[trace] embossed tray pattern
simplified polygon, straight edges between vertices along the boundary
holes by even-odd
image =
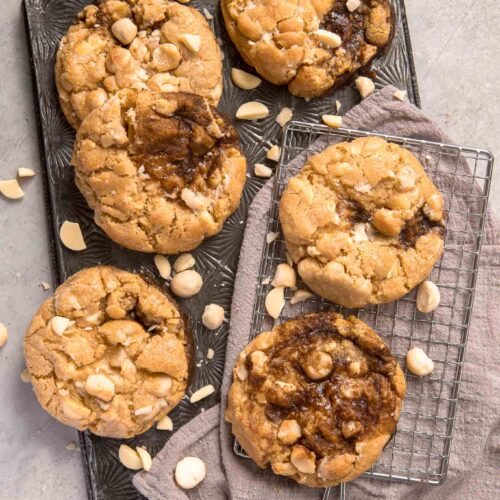
[[[266,104],[271,111],[269,117],[258,122],[239,122],[235,124],[250,168],[240,207],[226,222],[220,234],[207,240],[193,252],[204,282],[201,292],[193,298],[180,300],[181,307],[190,314],[196,349],[196,370],[187,396],[171,414],[175,430],[195,416],[218,402],[224,362],[228,323],[213,332],[203,327],[200,318],[205,305],[212,302],[222,305],[229,317],[233,285],[247,211],[252,199],[266,181],[252,175],[254,163],[265,162],[265,153],[269,146],[280,141],[281,129],[274,119],[284,105],[294,109],[294,119],[318,124],[323,113],[336,113],[335,100],[341,101],[341,115],[358,103],[359,95],[352,84],[337,90],[325,97],[306,102],[289,94],[286,89],[264,82],[254,91],[242,91],[231,83],[229,75],[231,66],[246,68],[226,33],[217,0],[194,0],[188,4],[200,10],[207,9],[214,17],[209,21],[221,45],[224,55],[224,90],[219,109],[230,117],[234,117],[237,107],[249,100],[258,100]],[[115,244],[94,224],[91,212],[74,184],[74,176],[70,161],[75,134],[60,110],[54,81],[53,66],[59,41],[84,5],[91,3],[87,0],[23,0],[31,52],[34,90],[39,113],[40,144],[44,159],[47,212],[52,228],[51,248],[54,275],[61,282],[82,268],[99,264],[109,264],[145,274],[162,286],[151,255],[129,251]],[[131,484],[132,473],[119,464],[117,450],[122,441],[102,438],[82,432],[80,438],[89,498],[96,499],[133,499],[142,497]],[[372,66],[376,73],[376,88],[389,84],[407,90],[409,99],[418,105],[419,99],[403,0],[393,0],[396,19],[396,34],[390,47]],[[75,253],[62,246],[58,238],[59,227],[64,220],[79,221],[88,247],[84,252]],[[129,441],[134,445],[143,444],[154,456],[173,433],[153,429]],[[211,396],[196,404],[189,404],[189,394],[207,384],[213,384],[217,391]],[[214,351],[213,359],[206,359],[209,347]]]

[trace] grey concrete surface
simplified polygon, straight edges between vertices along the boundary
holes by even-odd
[[[1,476],[0,497],[12,499],[77,499],[86,497],[84,480],[79,453],[66,450],[67,442],[77,440],[76,432],[59,424],[42,411],[37,403],[29,385],[21,382],[19,375],[23,367],[22,342],[23,333],[37,307],[49,295],[39,286],[42,281],[51,282],[46,219],[42,191],[42,179],[40,175],[23,183],[26,196],[20,201],[12,202],[0,197],[0,321],[8,327],[10,338],[6,347],[0,351],[0,472]],[[496,0],[473,2],[469,0],[420,0],[406,2],[423,109],[440,123],[456,141],[469,145],[488,148],[500,155],[500,127],[498,97],[500,74],[500,38],[497,33],[500,22],[500,3]],[[40,156],[20,0],[2,0],[0,7],[0,60],[2,64],[2,79],[0,85],[0,178],[11,178],[20,166],[30,167],[40,172]],[[496,212],[500,207],[500,175],[496,174],[491,197],[491,205]]]

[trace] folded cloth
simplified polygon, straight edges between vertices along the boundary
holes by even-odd
[[[170,499],[216,499],[220,498],[243,499],[321,499],[323,491],[300,486],[288,479],[274,475],[270,470],[257,467],[252,461],[236,456],[233,451],[234,440],[229,425],[223,420],[227,394],[232,378],[232,369],[240,352],[248,342],[261,257],[267,231],[267,214],[270,209],[274,182],[272,178],[256,196],[250,208],[235,282],[225,368],[221,392],[221,404],[201,414],[177,431],[155,458],[150,473],[140,472],[134,478],[134,484],[140,492],[151,500]],[[498,242],[498,226],[488,213],[484,234],[482,253],[476,287],[474,314],[469,337],[467,357],[464,368],[447,480],[440,486],[415,485],[360,478],[348,484],[348,498],[361,499],[370,497],[385,498],[437,498],[444,499],[467,498],[493,499],[500,488],[498,469],[500,458],[500,420],[498,410],[500,401],[498,355],[500,314],[498,306],[500,257]],[[389,86],[365,100],[346,114],[343,121],[344,126],[441,142],[452,142],[436,124],[411,104],[394,98],[395,87]],[[199,456],[207,465],[207,478],[197,487],[189,492],[178,488],[173,478],[176,463],[185,456]],[[325,141],[319,140],[309,148],[308,155],[325,148]],[[300,167],[306,157],[300,154],[291,167]],[[464,170],[469,168],[464,161],[459,167]]]

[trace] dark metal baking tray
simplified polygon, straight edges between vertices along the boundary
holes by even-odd
[[[216,404],[220,397],[218,390],[210,397],[196,404],[190,404],[188,396],[197,389],[211,382],[219,390],[223,371],[228,323],[213,333],[202,326],[200,319],[205,304],[213,302],[223,305],[229,318],[234,279],[247,212],[252,199],[265,181],[252,175],[253,164],[265,161],[265,152],[270,144],[278,143],[282,130],[274,119],[284,105],[294,109],[294,119],[317,123],[323,113],[336,113],[335,101],[340,100],[342,115],[360,101],[352,83],[322,98],[306,102],[289,94],[286,89],[265,82],[253,91],[243,91],[234,87],[229,78],[231,66],[246,68],[226,34],[217,0],[193,0],[189,5],[213,14],[212,26],[224,52],[224,90],[219,109],[232,118],[242,102],[255,99],[265,103],[271,111],[269,118],[257,122],[240,122],[235,124],[240,134],[242,146],[248,161],[249,172],[241,203],[237,211],[229,218],[220,234],[204,242],[194,253],[198,269],[204,277],[204,286],[198,295],[190,299],[180,300],[181,306],[190,313],[196,346],[196,370],[187,396],[171,414],[175,430],[204,410]],[[87,0],[23,0],[33,73],[34,96],[38,106],[38,120],[41,150],[43,154],[45,195],[52,234],[50,239],[54,280],[59,283],[82,268],[99,264],[109,264],[148,275],[161,286],[151,255],[129,251],[111,242],[93,222],[92,214],[74,184],[73,170],[69,163],[75,134],[61,112],[54,83],[53,68],[59,41],[84,5],[91,3]],[[132,473],[119,464],[117,453],[121,441],[103,438],[82,432],[80,438],[89,498],[96,499],[133,499],[142,497],[131,484]],[[420,104],[408,28],[403,0],[393,0],[396,22],[396,33],[390,47],[373,65],[376,75],[376,88],[391,84],[407,91],[409,99],[416,104]],[[84,252],[75,253],[62,246],[58,237],[59,228],[64,220],[79,221],[88,247]],[[173,433],[153,429],[129,442],[145,445],[154,455]],[[209,347],[214,351],[213,359],[206,359]]]

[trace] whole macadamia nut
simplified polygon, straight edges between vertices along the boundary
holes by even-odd
[[[172,278],[171,283],[171,290],[175,295],[179,297],[186,298],[191,297],[197,294],[200,290],[202,286],[203,282],[201,275],[197,272],[193,270],[187,270],[177,274]]]

